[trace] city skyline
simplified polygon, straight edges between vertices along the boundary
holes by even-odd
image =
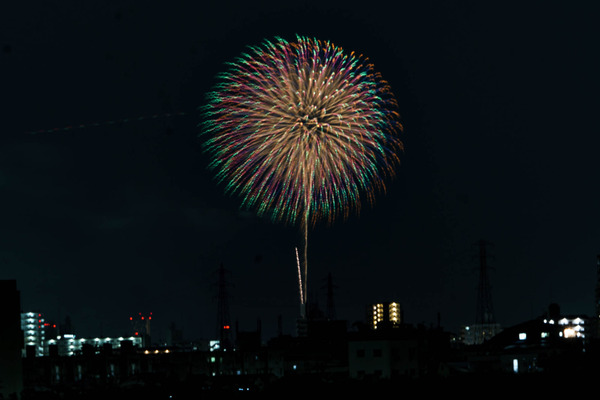
[[[600,237],[597,174],[595,121],[598,56],[590,50],[598,29],[592,20],[594,6],[578,9],[551,4],[522,6],[518,10],[503,6],[400,3],[396,5],[324,2],[283,5],[268,1],[260,5],[160,3],[107,5],[39,2],[38,7],[10,3],[0,19],[5,34],[0,39],[0,67],[7,78],[3,91],[7,99],[0,143],[0,279],[17,279],[23,310],[40,309],[57,323],[69,315],[84,337],[101,330],[114,336],[132,313],[151,312],[166,326],[173,322],[191,336],[208,337],[215,331],[217,305],[214,273],[221,263],[231,272],[231,313],[243,329],[252,329],[260,317],[265,329],[275,333],[278,315],[283,315],[286,333],[293,333],[299,306],[295,250],[302,240],[296,228],[274,223],[239,208],[239,199],[227,196],[212,177],[198,139],[199,108],[222,66],[250,46],[277,35],[292,39],[295,34],[314,36],[366,55],[390,85],[399,103],[405,148],[396,177],[373,206],[330,226],[319,224],[310,233],[310,296],[325,308],[323,285],[330,272],[336,285],[335,302],[338,317],[353,322],[364,317],[365,304],[394,300],[402,304],[408,323],[436,324],[439,312],[442,326],[452,331],[475,320],[477,294],[478,240],[490,241],[491,293],[497,321],[505,327],[540,315],[554,302],[566,313],[593,315]]]

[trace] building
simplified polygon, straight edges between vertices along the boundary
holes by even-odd
[[[483,344],[480,352],[474,353],[468,358],[472,370],[487,370],[518,373],[527,373],[578,367],[574,365],[561,365],[562,360],[573,360],[582,357],[591,350],[590,341],[592,320],[585,316],[562,315],[557,304],[551,304],[547,313],[539,317],[505,329]]]
[[[10,398],[13,396],[20,398],[23,387],[22,356],[22,350],[24,346],[24,340],[23,333],[21,329],[20,312],[20,296],[15,280],[0,280],[0,321],[3,321],[0,325],[0,398]]]
[[[437,375],[451,358],[450,335],[439,328],[427,328],[422,325],[414,326],[406,324],[396,327],[381,327],[377,330],[363,329],[348,334],[347,347],[348,354],[347,359],[348,377],[356,380],[402,379],[406,381]]]
[[[46,338],[45,333],[47,325],[42,314],[38,312],[26,312],[21,314],[21,328],[23,332],[25,348],[23,350],[24,355],[31,356],[43,356],[46,354],[45,347],[45,342]]]
[[[82,353],[86,347],[95,353],[107,348],[114,349],[120,349],[124,341],[126,341],[134,346],[141,348],[143,339],[139,336],[112,338],[108,337],[102,338],[78,338],[73,334],[66,334],[53,339],[46,340],[46,345],[48,349],[47,355],[70,356],[78,355]]]
[[[367,306],[367,322],[371,329],[375,330],[384,326],[399,327],[403,321],[401,306],[398,302],[385,302],[383,303],[378,303]]]
[[[362,379],[370,376],[384,379],[395,378],[402,376],[415,378],[419,376],[420,372],[418,355],[419,349],[419,342],[416,338],[388,336],[390,337],[372,337],[366,336],[361,338],[354,338],[348,342],[348,357],[349,377],[355,379]]]

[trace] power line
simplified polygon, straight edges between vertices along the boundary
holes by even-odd
[[[76,130],[90,128],[119,125],[129,123],[150,120],[165,119],[180,116],[186,116],[187,112],[177,112],[173,113],[167,113],[125,118],[112,120],[108,120],[100,122],[94,122],[82,124],[59,127],[48,129],[43,129],[27,132],[30,134],[45,134],[63,132]]]

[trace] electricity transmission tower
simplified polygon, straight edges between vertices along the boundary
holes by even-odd
[[[336,287],[333,283],[332,273],[329,273],[327,279],[326,287],[327,293],[326,316],[327,320],[331,321],[336,320],[336,315],[334,303],[334,288]]]
[[[487,263],[488,254],[487,253],[487,247],[491,244],[483,240],[481,240],[476,243],[479,249],[479,275],[475,322],[474,327],[474,338],[475,344],[480,344],[500,331],[500,326],[496,323],[491,293],[491,288],[489,280],[489,267]]]

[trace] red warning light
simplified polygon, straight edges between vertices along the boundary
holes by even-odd
[[[223,329],[227,329],[225,330],[230,329],[230,326],[229,325],[225,325],[224,324]]]

